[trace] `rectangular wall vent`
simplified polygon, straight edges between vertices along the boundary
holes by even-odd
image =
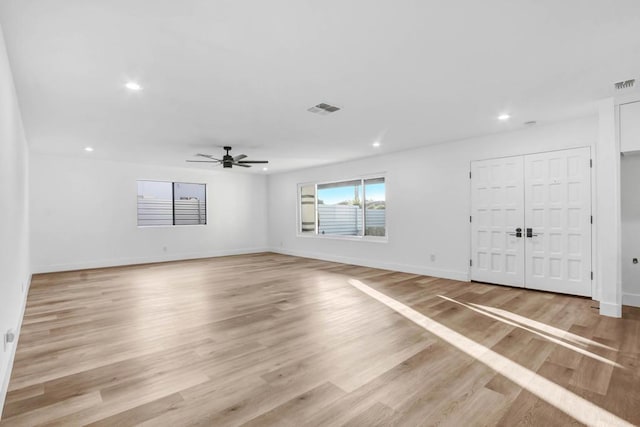
[[[635,79],[629,79],[631,80],[622,81],[614,83],[614,88],[619,91],[621,90],[630,89],[634,87],[635,85]]]
[[[307,111],[318,114],[325,115],[338,111],[341,108],[324,103],[320,103],[308,109]]]

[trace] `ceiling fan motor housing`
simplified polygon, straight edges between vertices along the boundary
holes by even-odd
[[[226,151],[226,154],[224,155],[222,160],[223,168],[232,168],[234,159],[233,158],[229,153],[229,152],[232,148],[230,146],[226,146],[222,148]]]

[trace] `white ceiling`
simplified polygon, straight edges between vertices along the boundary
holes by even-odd
[[[593,113],[593,101],[611,95],[612,82],[640,76],[640,2],[636,0],[421,0],[272,0],[268,1],[156,0],[0,0],[0,23],[4,30],[28,139],[33,151],[185,166],[184,160],[199,152],[220,154],[219,145],[234,145],[233,153],[270,160],[270,172],[333,162],[522,127],[525,121],[549,122]],[[322,117],[306,110],[321,101],[342,107],[342,111]],[[122,86],[133,79],[145,88],[134,94]],[[507,124],[496,120],[497,114],[508,111],[513,117]],[[90,155],[82,150],[89,145],[96,149]],[[382,145],[376,149],[370,145],[378,139]]]

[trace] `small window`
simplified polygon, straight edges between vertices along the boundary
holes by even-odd
[[[137,217],[138,226],[190,225],[206,224],[206,184],[164,182],[158,181],[138,181],[138,194]]]
[[[386,218],[385,179],[381,177],[372,178],[317,184],[305,184],[299,186],[300,218],[299,231],[301,235],[371,236],[386,237]]]
[[[372,179],[364,179],[365,208],[365,235],[370,236],[386,236],[386,211],[385,188],[385,182],[384,178],[376,178]]]
[[[138,202],[137,213],[139,226],[150,226],[173,225],[173,207],[172,182],[142,181],[138,181]]]
[[[206,224],[206,188],[204,184],[182,183],[173,183],[174,193],[173,191],[174,221],[174,225],[191,225]]]
[[[300,211],[301,215],[301,226],[300,231],[303,233],[311,233],[315,234],[316,229],[315,208],[316,210],[315,201],[316,198],[315,193],[315,185],[300,186],[300,203],[301,207]]]
[[[356,236],[362,235],[363,222],[362,215],[362,180],[333,183],[317,185],[317,193],[318,201],[317,205],[318,227],[318,233],[321,234],[345,235]]]

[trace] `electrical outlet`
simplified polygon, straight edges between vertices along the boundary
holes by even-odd
[[[434,254],[430,254],[430,260],[431,262],[435,262],[436,260],[436,255]]]
[[[166,252],[167,252],[167,246],[163,246],[163,251]]]

